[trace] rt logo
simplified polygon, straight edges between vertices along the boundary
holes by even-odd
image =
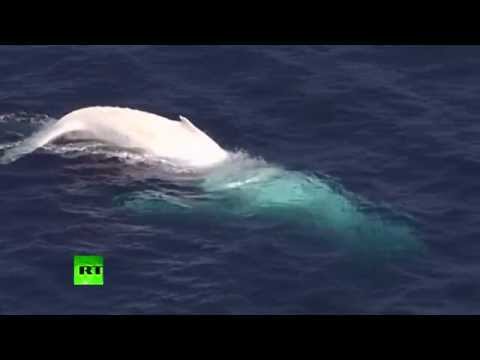
[[[73,269],[74,273],[73,280],[75,286],[80,285],[89,285],[104,286],[104,264],[102,256],[74,256],[74,264]]]

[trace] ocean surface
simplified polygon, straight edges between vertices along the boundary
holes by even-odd
[[[122,148],[107,148],[63,138],[0,168],[0,314],[480,314],[480,47],[400,46],[0,46],[0,156],[47,123],[81,107],[100,105],[129,107],[176,119],[183,114],[231,153],[301,174],[329,179],[347,192],[374,204],[362,210],[380,216],[401,217],[413,230],[422,250],[413,247],[396,256],[379,255],[384,245],[399,246],[403,240],[377,234],[375,243],[358,237],[342,244],[331,241],[331,234],[301,222],[302,214],[237,214],[235,202],[227,209],[212,201],[210,211],[166,212],[160,208],[144,212],[120,205],[118,199],[135,193],[156,190],[179,198],[188,191],[159,175],[157,166]],[[73,255],[99,255],[104,257],[104,286],[73,286]],[[314,203],[328,220],[331,203]],[[279,199],[292,189],[278,191]]]

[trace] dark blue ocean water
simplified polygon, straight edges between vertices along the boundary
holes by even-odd
[[[480,47],[381,46],[0,46],[0,145],[18,141],[34,132],[46,118],[58,118],[77,108],[94,105],[128,106],[174,118],[185,114],[227,149],[238,149],[293,170],[328,174],[349,191],[379,204],[386,204],[409,216],[427,250],[420,255],[412,253],[396,259],[373,259],[365,252],[360,255],[328,243],[316,232],[283,224],[263,225],[262,219],[231,218],[227,221],[188,216],[142,216],[116,211],[112,197],[153,183],[128,180],[129,163],[96,154],[72,156],[47,146],[0,169],[0,314],[82,314],[86,313],[145,314],[276,314],[323,313],[480,314],[480,124]],[[74,254],[103,255],[105,260],[105,283],[104,287],[72,286],[72,263]]]

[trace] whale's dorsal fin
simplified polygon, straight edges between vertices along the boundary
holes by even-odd
[[[194,126],[192,122],[184,116],[180,115],[179,117],[183,126],[190,131],[196,133],[204,134],[201,130]]]

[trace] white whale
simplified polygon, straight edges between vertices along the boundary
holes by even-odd
[[[158,115],[138,110],[127,108],[100,106],[79,109],[64,116],[55,123],[44,128],[25,140],[20,144],[10,149],[0,158],[0,162],[5,164],[13,161],[65,135],[72,133],[82,133],[89,138],[112,144],[116,146],[140,150],[151,155],[164,159],[181,166],[202,168],[212,166],[221,162],[228,158],[228,153],[206,134],[191,123],[187,118],[180,116],[180,121],[174,121]]]
[[[114,203],[142,214],[153,212],[155,217],[163,215],[185,216],[191,214],[197,217],[205,216],[214,219],[222,215],[236,218],[258,216],[267,219],[280,219],[293,225],[299,225],[311,232],[317,230],[337,242],[362,252],[388,254],[421,248],[421,242],[417,241],[414,229],[407,223],[388,214],[376,213],[365,213],[365,201],[339,188],[338,184],[330,183],[316,176],[310,176],[298,171],[291,171],[247,156],[238,158],[237,154],[229,153],[184,117],[180,117],[180,121],[175,121],[153,114],[133,109],[113,107],[88,107],[71,112],[52,124],[46,126],[19,144],[7,150],[0,159],[0,163],[9,163],[60,137],[73,133],[117,146],[139,150],[163,159],[182,167],[208,170],[197,172],[202,175],[195,182],[201,191],[201,196],[192,198],[172,196],[161,189],[148,189],[120,195],[114,199]]]

